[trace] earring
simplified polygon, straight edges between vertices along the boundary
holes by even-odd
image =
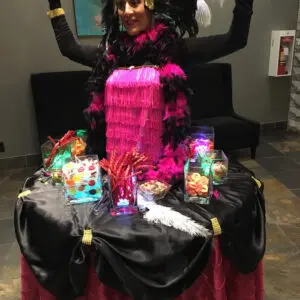
[[[145,0],[145,5],[149,10],[153,10],[154,8],[154,0]]]
[[[122,21],[121,20],[119,16],[119,29],[121,32],[126,31],[125,28],[125,27]]]

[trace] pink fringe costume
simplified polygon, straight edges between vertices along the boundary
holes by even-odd
[[[135,148],[149,156],[156,168],[145,173],[143,179],[156,179],[170,183],[182,178],[184,163],[186,155],[183,144],[189,117],[186,98],[183,87],[187,77],[178,65],[171,63],[171,59],[166,58],[164,63],[159,66],[145,64],[140,66],[115,68],[105,81],[104,92],[95,93],[92,101],[86,112],[91,116],[90,121],[91,128],[97,127],[97,116],[105,115],[106,133],[106,150],[107,156],[115,149],[121,152],[130,151]],[[150,42],[160,49],[159,41],[165,37],[173,41],[172,33],[168,33],[166,25],[159,24],[151,30],[138,36],[132,43],[130,48],[134,53],[138,53],[144,45]],[[108,65],[115,63],[118,58],[112,54],[108,54],[106,61]]]
[[[163,127],[162,121],[164,110],[164,102],[160,85],[160,75],[158,70],[153,67],[140,67],[142,68],[124,69],[115,70],[106,82],[105,95],[105,106],[106,136],[107,138],[106,149],[108,156],[115,148],[122,152],[131,151],[136,146],[140,152],[145,152],[154,162],[161,156],[162,144],[161,139]]]

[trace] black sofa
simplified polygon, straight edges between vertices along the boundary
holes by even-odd
[[[250,147],[252,157],[255,158],[255,150],[259,142],[259,135],[260,127],[258,123],[246,119],[237,115],[234,111],[232,103],[232,87],[231,68],[230,64],[212,63],[214,64],[198,65],[191,67],[185,69],[190,85],[195,94],[189,98],[189,102],[191,109],[191,113],[193,130],[197,130],[197,126],[204,125],[213,126],[215,129],[215,145],[217,149],[230,150]],[[70,129],[86,128],[87,124],[82,113],[88,102],[88,96],[85,90],[85,86],[90,73],[89,71],[72,71],[68,72],[60,72],[33,74],[31,80],[32,91],[36,113],[37,123],[40,145],[46,140],[48,135],[55,137],[61,136]]]
[[[197,127],[206,125],[214,127],[215,135],[215,148],[222,149],[226,151],[247,148],[251,148],[251,157],[255,159],[256,149],[259,144],[260,130],[260,123],[245,118],[239,115],[234,111],[232,99],[232,73],[230,64],[222,63],[211,63],[213,64],[196,65],[185,70],[187,75],[190,86],[194,94],[189,97],[189,103],[191,110],[192,130],[197,132]]]
[[[85,91],[86,83],[90,75],[90,71],[70,71],[68,72],[54,72],[34,74],[31,75],[31,85],[33,98],[35,109],[39,140],[40,144],[44,143],[48,136],[57,137],[61,136],[71,129],[84,129],[88,127],[82,111],[87,107],[88,99],[88,95]]]

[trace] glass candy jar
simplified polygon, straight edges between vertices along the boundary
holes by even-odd
[[[68,160],[62,169],[63,181],[64,179],[65,197],[67,203],[76,204],[91,202],[94,202],[102,199],[102,186],[101,175],[98,158],[96,155],[87,155],[89,156],[74,157]]]
[[[199,126],[201,127],[197,127],[195,132],[191,135],[192,139],[193,146],[195,150],[195,152],[201,154],[199,155],[204,155],[206,151],[210,151],[214,149],[214,129],[213,127],[205,126]]]
[[[201,204],[209,204],[210,199],[212,194],[212,177],[210,164],[207,165],[208,162],[204,160],[199,154],[195,159],[189,160],[186,163],[184,171],[185,185],[185,193],[184,197],[185,201],[190,202],[195,202]]]
[[[221,150],[214,150],[209,152],[205,155],[211,160],[211,170],[212,174],[213,182],[214,185],[218,185],[222,184],[227,180],[228,170],[228,159],[225,153]]]

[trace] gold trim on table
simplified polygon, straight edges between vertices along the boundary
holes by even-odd
[[[262,183],[260,181],[253,176],[252,177],[252,178],[256,183],[259,189],[260,187],[261,189]]]
[[[93,238],[92,234],[92,230],[90,229],[85,229],[83,232],[82,242],[84,245],[91,246],[92,244],[92,238]]]
[[[222,230],[219,222],[217,218],[212,218],[211,221],[214,234],[214,236],[217,236],[222,234]]]

